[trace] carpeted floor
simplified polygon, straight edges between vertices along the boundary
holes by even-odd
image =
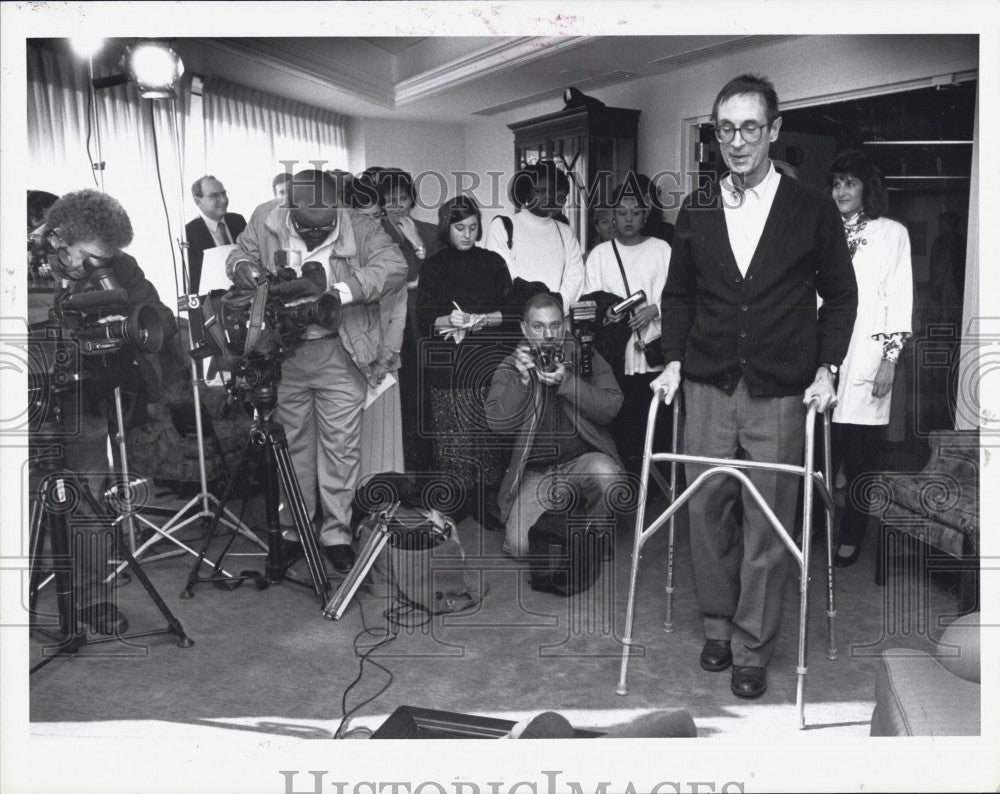
[[[53,661],[30,677],[31,733],[49,736],[134,736],[215,735],[234,731],[307,738],[332,738],[346,709],[353,712],[346,727],[366,736],[402,705],[517,720],[542,710],[559,710],[577,727],[603,731],[657,709],[688,709],[701,737],[797,732],[796,683],[798,576],[788,582],[780,643],[768,671],[770,690],[756,702],[737,699],[729,692],[729,674],[702,672],[697,661],[703,639],[695,602],[685,520],[677,528],[673,632],[664,632],[666,530],[654,536],[643,551],[638,582],[634,641],[625,697],[617,694],[632,547],[631,532],[618,534],[615,559],[591,590],[569,599],[530,590],[526,567],[502,554],[500,533],[485,531],[468,518],[459,527],[470,565],[488,591],[479,608],[402,630],[361,662],[358,656],[385,637],[385,600],[359,594],[340,621],[327,621],[313,592],[286,582],[259,591],[250,583],[230,592],[202,583],[188,601],[178,598],[194,558],[186,554],[142,566],[196,645],[182,650],[169,635],[91,644],[74,657]],[[953,580],[924,578],[904,564],[885,589],[873,586],[873,542],[868,543],[857,566],[837,571],[836,661],[827,658],[825,545],[814,546],[811,577],[804,737],[867,736],[880,651],[891,646],[926,647],[953,615],[957,605]],[[165,621],[135,579],[117,589],[133,633],[161,628]],[[263,569],[263,558],[228,556],[227,570]],[[257,527],[262,506],[251,501],[249,524]],[[43,637],[32,641],[32,663],[41,658]],[[43,591],[41,607],[53,609],[52,586]],[[253,551],[242,539],[233,550]],[[197,523],[184,531],[197,536]]]

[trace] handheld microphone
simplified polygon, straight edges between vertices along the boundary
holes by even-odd
[[[646,302],[646,296],[644,290],[639,290],[618,303],[608,308],[605,317],[605,325],[617,321],[625,314],[641,304]]]

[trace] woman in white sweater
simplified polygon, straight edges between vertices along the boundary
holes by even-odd
[[[667,279],[671,248],[664,240],[643,235],[641,231],[651,208],[647,199],[635,186],[635,180],[629,180],[615,189],[611,203],[615,218],[616,238],[598,245],[588,254],[584,290],[584,294],[600,291],[624,297],[643,291],[646,300],[617,321],[629,324],[632,331],[625,349],[624,372],[619,384],[625,396],[622,408],[610,428],[627,469],[640,471],[647,416],[651,395],[649,384],[664,368],[662,362],[650,362],[643,347],[654,356],[659,355],[660,319],[660,297]],[[667,451],[670,437],[668,413],[661,412],[653,450]]]
[[[835,564],[843,568],[854,564],[858,558],[868,518],[867,479],[879,470],[882,427],[888,424],[896,362],[911,329],[913,287],[910,242],[904,225],[884,217],[886,194],[879,171],[860,151],[847,151],[837,155],[831,166],[830,190],[842,216],[858,286],[858,309],[851,342],[839,374],[836,405],[832,417],[834,471],[842,463],[848,485]]]
[[[508,194],[518,210],[512,219],[498,216],[492,220],[484,246],[501,256],[506,263],[512,280],[520,278],[528,282],[543,282],[550,291],[561,293],[565,311],[582,293],[584,274],[583,254],[578,240],[570,227],[559,218],[569,193],[569,179],[549,160],[525,166],[515,174]],[[509,234],[505,222],[511,226]]]

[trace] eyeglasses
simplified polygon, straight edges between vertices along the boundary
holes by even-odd
[[[332,233],[336,228],[336,222],[322,226],[316,227],[302,224],[293,217],[292,220],[293,225],[296,231],[301,234],[317,234],[321,233],[328,234]]]
[[[48,244],[55,252],[61,265],[68,268],[74,267],[74,263],[68,247],[62,238],[58,230],[53,229],[46,232],[46,239]],[[114,256],[100,257],[92,254],[83,258],[82,264],[95,268],[104,265],[111,260]]]
[[[764,127],[769,126],[768,124],[761,125],[755,122],[749,121],[741,124],[738,127],[728,123],[718,124],[714,125],[715,137],[722,143],[729,143],[733,141],[736,132],[739,131],[743,141],[747,143],[754,143],[760,140]]]
[[[201,197],[212,200],[217,200],[222,199],[227,197],[227,191],[223,190],[223,191],[216,192],[205,195]]]

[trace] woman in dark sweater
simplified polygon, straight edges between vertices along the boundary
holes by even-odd
[[[439,237],[445,247],[423,264],[417,296],[417,309],[422,341],[421,362],[430,405],[434,471],[450,474],[458,479],[470,495],[473,508],[483,504],[482,493],[493,489],[503,475],[507,457],[486,423],[483,405],[495,369],[510,350],[504,340],[517,341],[517,309],[506,305],[512,282],[504,260],[498,254],[476,246],[482,235],[481,213],[473,198],[457,195],[439,208]],[[484,510],[476,509],[474,514],[482,525],[486,518]]]

